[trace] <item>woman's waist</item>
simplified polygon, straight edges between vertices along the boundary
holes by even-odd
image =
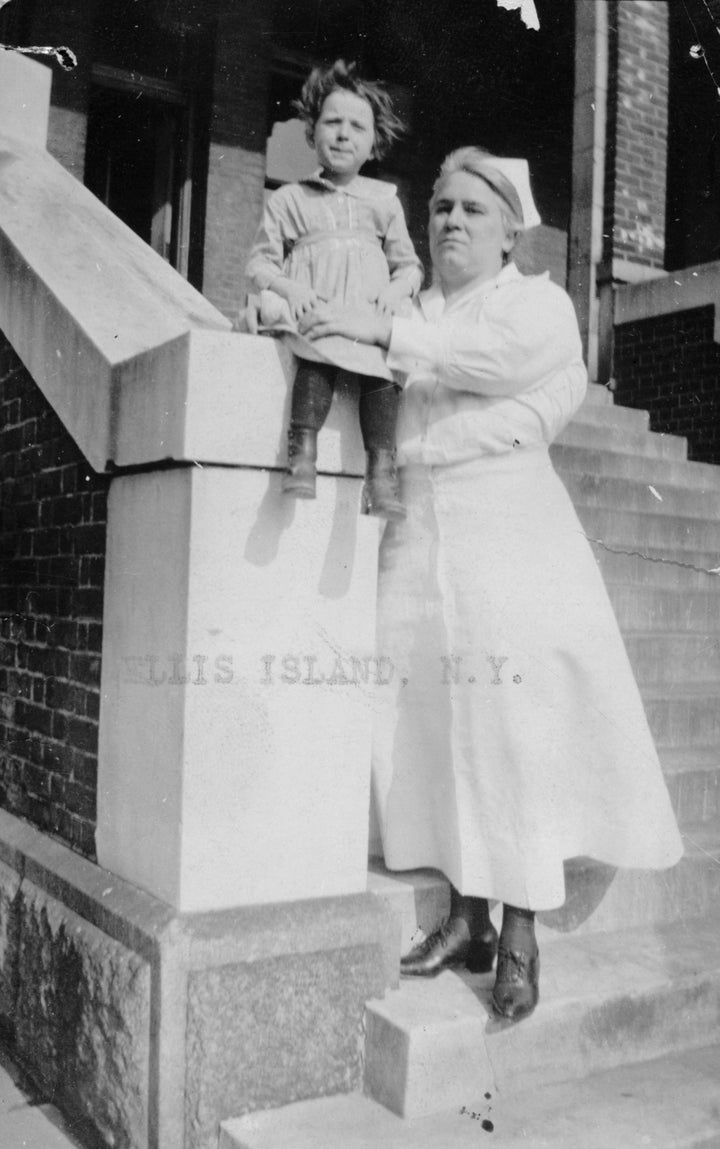
[[[429,453],[423,456],[419,453],[401,461],[399,465],[406,477],[412,480],[421,480],[425,476],[461,481],[481,474],[486,477],[491,474],[502,475],[518,475],[530,472],[541,473],[554,470],[546,443],[538,442],[520,447],[510,447],[501,451],[487,451],[477,450],[472,453],[441,459]]]
[[[547,453],[548,442],[541,419],[529,412],[522,412],[523,418],[511,418],[499,407],[487,406],[484,410],[459,412],[439,418],[430,411],[409,411],[404,407],[401,412],[397,435],[398,459],[401,464],[440,465],[454,465],[480,458],[493,458],[539,451]]]

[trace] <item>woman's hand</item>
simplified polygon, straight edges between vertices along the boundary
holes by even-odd
[[[299,323],[299,331],[311,340],[333,335],[338,335],[353,341],[388,348],[392,331],[392,317],[371,310],[359,312],[355,309],[345,309],[329,304],[319,303],[311,313],[304,315]]]
[[[406,302],[410,300],[412,293],[412,286],[408,280],[398,278],[386,285],[379,293],[375,305],[377,313],[384,316],[391,316],[400,312]]]
[[[282,276],[273,281],[270,286],[270,290],[287,301],[292,319],[298,323],[302,317],[312,312],[315,307],[323,301],[314,289]]]

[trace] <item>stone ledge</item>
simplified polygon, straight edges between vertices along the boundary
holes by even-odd
[[[93,468],[99,471],[171,462],[270,468],[284,466],[293,358],[278,340],[232,333],[230,322],[44,150],[0,132],[0,328]],[[326,473],[363,475],[364,461],[356,410],[356,384],[346,378],[338,382],[337,397],[320,440],[319,470]]]
[[[61,843],[5,811],[0,810],[0,859],[23,880],[28,880],[107,935],[152,962],[157,956],[159,939],[175,915],[170,907],[77,854]]]
[[[614,321],[617,326],[665,314],[671,314],[711,305],[715,307],[713,337],[715,342],[720,342],[720,309],[716,306],[720,298],[720,260],[678,271],[663,273],[662,277],[617,287],[615,293]]]

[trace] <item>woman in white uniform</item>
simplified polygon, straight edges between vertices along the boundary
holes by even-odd
[[[548,447],[578,409],[587,390],[578,327],[569,297],[546,276],[522,276],[509,258],[518,233],[537,222],[525,161],[500,159],[466,147],[445,160],[430,203],[429,239],[435,279],[410,318],[366,318],[320,309],[308,322],[310,337],[337,334],[388,348],[387,365],[406,379],[397,439],[407,520],[389,524],[383,536],[379,588],[378,649],[396,668],[392,684],[380,689],[374,772],[386,863],[390,869],[438,868],[452,883],[450,920],[401,960],[404,975],[431,976],[452,964],[487,971],[499,953],[493,1001],[497,1013],[516,1020],[532,1012],[538,1000],[539,960],[533,913],[563,905],[565,859],[583,855],[617,867],[666,868],[680,860],[682,844],[643,708],[601,575],[569,498],[549,459]],[[488,914],[488,898],[504,903],[500,944]]]

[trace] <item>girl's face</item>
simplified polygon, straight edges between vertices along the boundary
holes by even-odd
[[[498,275],[503,265],[503,255],[513,247],[513,239],[509,237],[497,195],[482,178],[463,171],[458,171],[447,175],[437,190],[430,204],[429,239],[432,262],[443,286],[450,289],[457,288],[474,281],[482,282]]]
[[[374,118],[371,106],[365,99],[343,89],[335,89],[325,100],[319,118],[314,127],[314,146],[324,174],[336,184],[347,183],[357,175],[360,169],[371,156],[374,145]]]

